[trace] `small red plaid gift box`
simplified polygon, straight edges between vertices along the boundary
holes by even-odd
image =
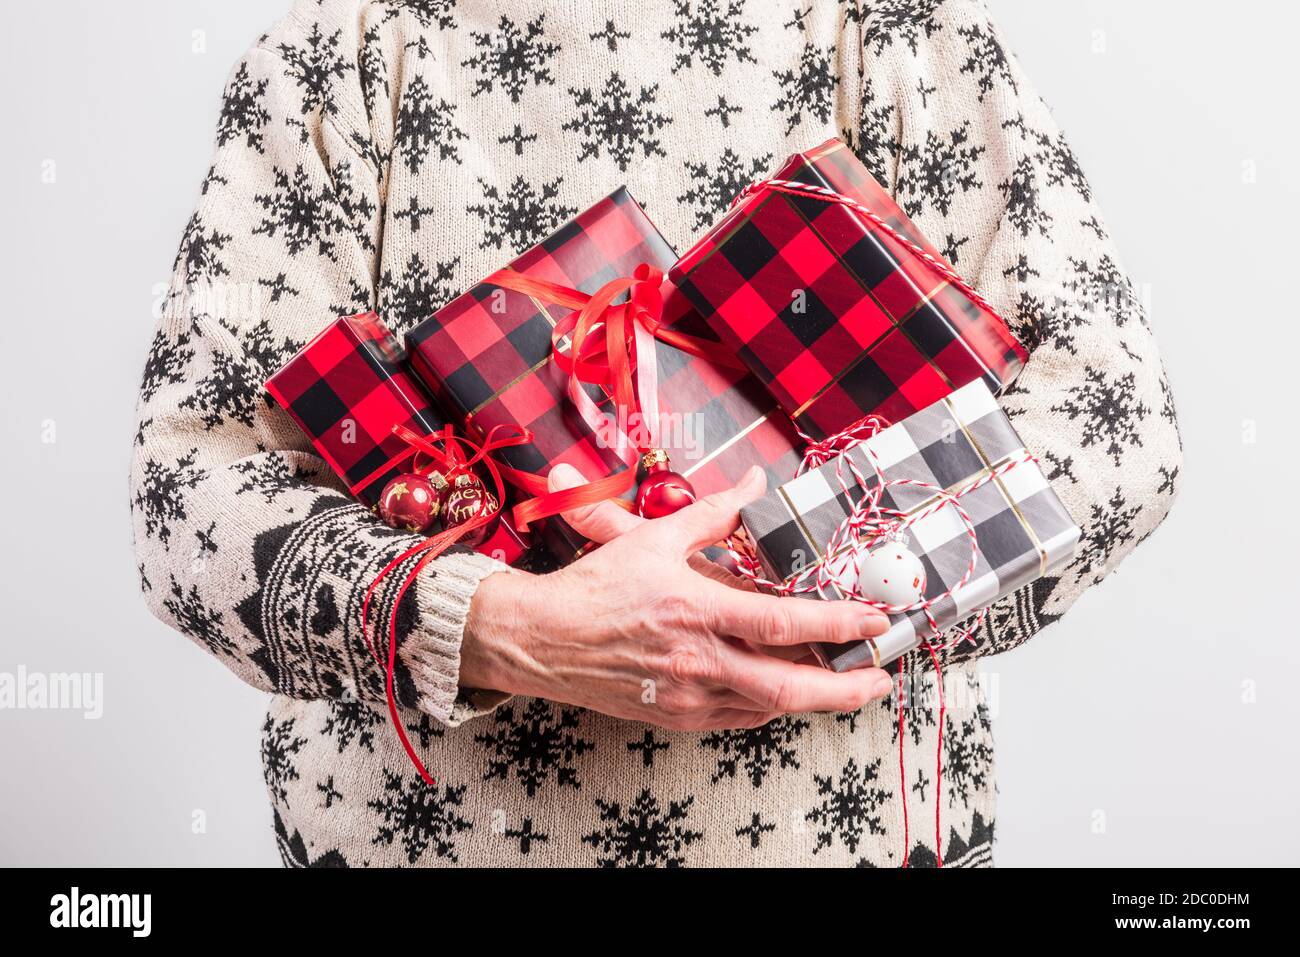
[[[591,482],[627,468],[606,439],[582,420],[567,392],[569,379],[552,358],[552,331],[570,310],[485,281],[465,293],[416,326],[406,337],[412,367],[449,411],[455,410],[469,435],[483,437],[496,425],[524,427],[533,433],[533,443],[502,450],[498,459],[513,469],[544,477],[555,464],[569,463]],[[798,438],[771,396],[751,377],[656,341],[662,445],[676,470],[687,477],[701,496],[736,481],[753,464],[763,464],[784,480],[798,464]],[[510,263],[507,270],[591,294],[610,281],[630,274],[642,263],[665,270],[676,260],[673,251],[626,189],[619,189]],[[683,332],[715,339],[681,296],[665,284],[664,320]],[[559,560],[569,561],[589,544],[558,518],[543,524],[543,538]],[[612,401],[601,387],[585,387],[599,409],[612,413]]]
[[[804,432],[817,440],[835,434],[869,413],[898,421],[970,382],[982,378],[995,393],[1013,380],[1028,354],[993,310],[961,288],[965,285],[846,146],[833,139],[814,150],[793,156],[768,183],[745,196],[671,271],[671,278],[726,343],[768,388]],[[885,229],[841,201],[826,201],[829,195],[860,204],[885,223]],[[795,185],[787,192],[769,187],[783,182]]]
[[[374,312],[335,319],[267,381],[266,390],[291,416],[352,494],[368,507],[374,508],[385,485],[410,465],[401,456],[412,449],[391,432],[398,423],[423,436],[442,429],[447,421],[428,393],[405,367],[405,350]],[[512,564],[527,548],[526,540],[502,523],[501,529],[477,549]]]

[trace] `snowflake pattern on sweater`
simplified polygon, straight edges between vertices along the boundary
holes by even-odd
[[[1012,649],[1061,616],[1083,590],[1100,581],[1164,518],[1177,488],[1181,453],[1172,398],[1139,297],[1124,274],[1084,173],[979,0],[651,0],[558,8],[532,0],[501,7],[475,0],[302,0],[234,66],[217,115],[216,154],[181,245],[141,382],[131,493],[141,587],[153,611],[245,681],[273,693],[260,747],[276,840],[286,866],[525,864],[627,867],[713,865],[987,865],[995,819],[992,731],[973,664],[959,648],[944,656],[943,781],[933,780],[940,721],[934,691],[914,690],[903,728],[888,700],[847,715],[791,715],[749,732],[676,733],[559,704],[458,688],[459,642],[474,587],[501,566],[461,549],[438,560],[398,608],[398,693],[407,730],[439,786],[422,786],[386,724],[382,679],[358,630],[359,606],[373,574],[413,541],[357,506],[261,387],[268,373],[335,316],[374,307],[400,333],[601,196],[626,183],[676,248],[685,249],[743,186],[792,152],[840,135],[1032,348],[1030,363],[1001,401],[1084,532],[1073,565],[996,604],[983,627],[981,655]],[[395,587],[378,592],[378,618],[391,612]],[[938,783],[943,833],[929,826]],[[908,673],[934,676],[917,655]]]

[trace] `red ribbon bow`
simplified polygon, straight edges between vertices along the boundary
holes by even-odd
[[[489,454],[499,449],[533,441],[529,430],[503,426],[494,427],[480,445],[455,435],[451,426],[431,437],[425,437],[400,424],[393,426],[392,433],[409,447],[392,461],[388,468],[411,455],[413,471],[425,475],[437,470],[453,484],[460,475],[469,474],[480,464],[488,471],[496,491],[495,506],[484,498],[474,516],[460,525],[446,529],[405,550],[386,565],[369,585],[364,598],[361,615],[362,635],[373,658],[385,671],[385,689],[390,718],[406,753],[426,783],[432,786],[435,782],[416,753],[406,733],[398,712],[395,694],[395,676],[398,610],[407,591],[424,567],[469,532],[490,522],[500,510],[504,501],[504,483],[500,470]],[[392,571],[407,560],[422,553],[421,557],[407,573],[396,593],[389,618],[389,635],[387,661],[382,660],[370,636],[368,625],[368,609],[375,590]]]
[[[549,493],[544,478],[507,469],[503,474],[535,497],[513,508],[515,524],[521,530],[539,519],[624,495],[635,483],[637,458],[657,442],[659,423],[657,368],[654,339],[687,353],[736,370],[744,366],[720,344],[678,332],[663,323],[662,271],[643,262],[628,276],[612,280],[590,295],[563,285],[505,269],[488,276],[484,282],[573,310],[555,324],[552,335],[552,361],[569,376],[568,395],[587,426],[599,434],[608,419],[583,387],[585,383],[603,388],[615,402],[616,453],[628,468],[619,473],[570,489]],[[614,303],[626,293],[626,301]]]

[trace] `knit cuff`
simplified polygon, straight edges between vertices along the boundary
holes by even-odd
[[[460,651],[471,600],[481,580],[494,573],[513,571],[509,566],[476,552],[458,552],[442,556],[429,566],[432,573],[422,577],[418,585],[419,623],[400,645],[398,653],[414,681],[419,709],[452,728],[471,718],[490,712],[510,698],[510,694],[490,690],[462,689],[459,685]]]

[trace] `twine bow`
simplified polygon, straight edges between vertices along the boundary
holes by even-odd
[[[1021,464],[1037,460],[1029,453],[1000,465],[953,492],[922,480],[902,478],[888,479],[869,440],[890,424],[882,417],[871,415],[806,449],[797,474],[834,462],[837,482],[852,508],[831,536],[816,561],[778,583],[766,579],[751,540],[733,535],[727,546],[741,575],[777,595],[817,594],[822,597],[840,597],[866,604],[891,615],[923,610],[931,631],[920,643],[930,657],[935,672],[939,706],[935,796],[935,845],[937,866],[942,866],[941,798],[943,733],[946,710],[941,663],[937,654],[967,641],[974,643],[973,635],[984,621],[988,609],[982,609],[971,624],[945,643],[931,608],[968,583],[977,566],[980,552],[974,524],[960,499]],[[938,594],[898,606],[873,599],[863,593],[858,580],[862,560],[881,543],[903,537],[906,529],[946,508],[952,508],[960,519],[970,547],[969,561],[960,579]],[[904,819],[904,867],[908,866],[910,843],[903,735],[906,700],[903,683],[907,662],[900,658],[898,707],[900,792]],[[935,501],[911,513],[884,505],[883,498],[887,489],[905,487],[928,491]],[[860,447],[871,473],[865,472],[849,452]]]

